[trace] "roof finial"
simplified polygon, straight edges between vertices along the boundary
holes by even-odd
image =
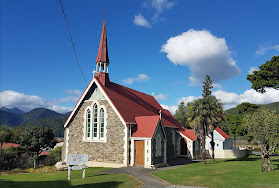
[[[105,16],[107,12],[106,13],[106,9],[105,8],[103,13],[104,15],[104,19],[105,21]]]
[[[162,112],[163,111],[159,110],[160,120],[162,119]]]

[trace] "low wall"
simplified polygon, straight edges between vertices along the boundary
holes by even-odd
[[[236,150],[216,150],[214,151],[215,157],[216,158],[224,159],[229,158],[243,158],[247,157],[252,154],[252,150],[243,149],[240,149]],[[207,157],[210,158],[211,158],[212,153],[210,149],[208,152],[207,150]]]

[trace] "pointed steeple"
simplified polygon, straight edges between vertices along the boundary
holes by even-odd
[[[108,72],[107,67],[109,64],[108,50],[107,43],[106,26],[106,20],[104,19],[103,25],[102,32],[100,40],[98,55],[96,59],[96,64],[97,72]]]

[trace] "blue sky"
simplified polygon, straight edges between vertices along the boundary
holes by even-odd
[[[196,99],[202,94],[202,81],[207,73],[212,77],[214,84],[213,94],[222,100],[225,110],[243,102],[263,104],[279,101],[279,91],[271,89],[264,95],[254,92],[251,88],[251,83],[245,79],[249,71],[254,70],[260,65],[271,59],[272,56],[279,55],[278,20],[278,11],[279,1],[231,0],[224,1],[180,0],[144,0],[130,1],[126,0],[118,1],[62,0],[79,60],[87,82],[91,81],[97,55],[102,27],[104,8],[107,12],[106,18],[109,56],[110,60],[109,73],[111,81],[118,83],[154,96],[162,106],[174,112],[179,102],[183,101],[187,103]],[[43,0],[39,1],[31,0],[1,0],[1,65],[0,106],[15,107],[27,111],[37,107],[44,107],[63,113],[72,109],[86,87],[75,58],[60,5],[59,0]]]

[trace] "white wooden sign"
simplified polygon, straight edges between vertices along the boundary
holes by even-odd
[[[73,170],[83,170],[82,178],[85,178],[85,173],[86,165],[88,161],[88,154],[68,154],[67,157],[68,173],[68,180],[70,180],[70,171]],[[79,165],[81,166],[76,166]]]
[[[68,166],[73,165],[86,165],[88,161],[88,154],[68,154],[67,158],[67,162]]]

